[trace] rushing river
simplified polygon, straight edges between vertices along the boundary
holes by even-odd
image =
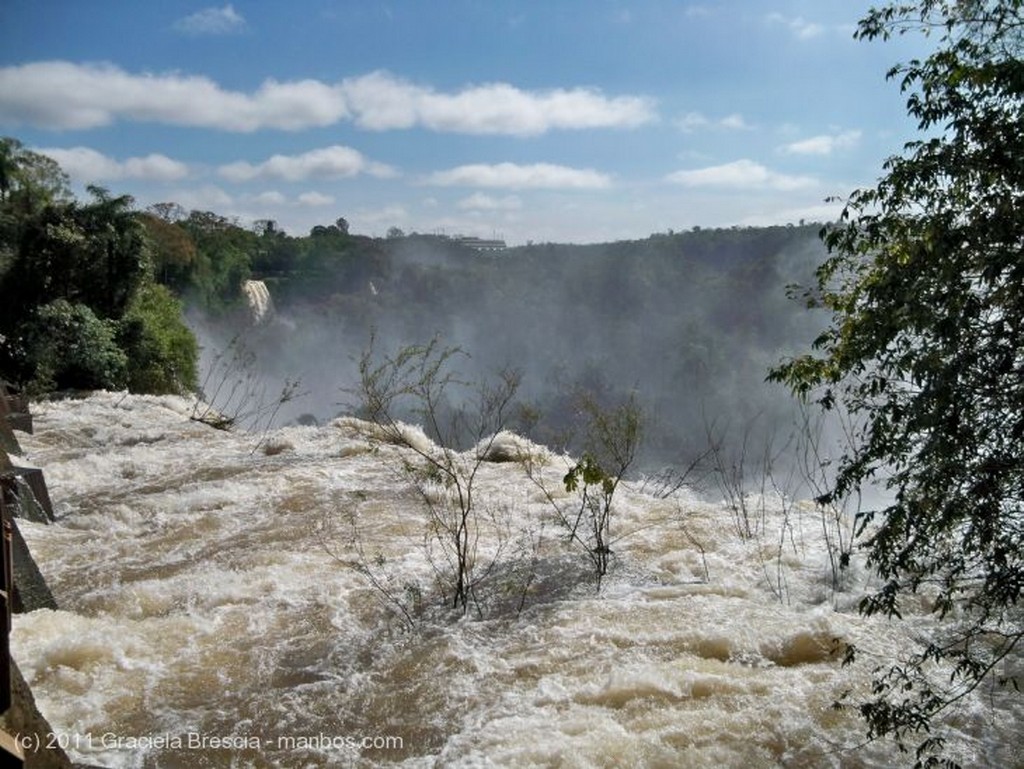
[[[453,619],[428,611],[410,626],[354,564],[369,565],[401,601],[406,582],[429,585],[440,558],[424,534],[426,512],[402,475],[403,449],[374,443],[351,420],[320,427],[287,427],[265,436],[220,431],[191,420],[189,400],[99,393],[86,399],[37,404],[34,436],[20,436],[25,460],[43,468],[58,515],[56,525],[19,524],[62,609],[15,617],[13,652],[54,730],[76,759],[110,767],[514,766],[519,767],[884,767],[906,760],[888,743],[863,744],[863,726],[854,710],[831,706],[845,690],[865,691],[873,666],[898,656],[929,630],[928,617],[919,613],[901,624],[860,617],[855,608],[866,577],[858,571],[835,591],[818,515],[810,505],[768,506],[758,537],[742,540],[727,509],[680,492],[662,499],[633,484],[619,491],[613,568],[597,595],[580,554],[565,553],[549,501],[516,461],[482,466],[476,493],[482,510],[500,511],[494,531],[528,532],[529,548],[517,557],[541,575],[484,618]],[[1019,745],[1024,728],[1020,700],[987,693],[967,699],[949,717],[951,748],[965,766],[1024,767]],[[550,456],[542,478],[554,489],[566,467],[562,458]],[[857,663],[843,668],[836,650],[850,642],[864,650]]]

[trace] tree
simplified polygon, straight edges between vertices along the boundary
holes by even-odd
[[[33,377],[28,384],[30,392],[42,392],[57,389],[117,389],[125,385],[129,359],[115,341],[115,322],[97,317],[90,308],[82,304],[73,304],[62,298],[35,309],[32,319],[26,325],[27,346],[31,353]]]
[[[20,236],[12,243],[17,256],[8,272],[0,278],[0,325],[24,318],[32,308],[59,298],[87,305],[101,318],[119,318],[144,277],[148,268],[142,227],[130,207],[133,200],[128,196],[111,197],[105,190],[92,187],[94,201],[85,205],[75,202],[48,204],[36,211],[19,219]]]
[[[872,696],[860,705],[870,736],[892,735],[903,749],[910,738],[917,742],[917,765],[938,765],[943,739],[936,718],[983,683],[1018,685],[1001,672],[1001,664],[1020,644],[1024,631],[1020,601],[1024,575],[1024,315],[1024,61],[1024,0],[920,0],[874,8],[859,24],[857,38],[872,40],[917,30],[940,37],[933,54],[891,69],[907,95],[907,113],[917,120],[922,136],[885,163],[885,174],[875,188],[853,192],[838,223],[822,232],[829,253],[808,300],[833,312],[833,319],[811,352],[781,364],[769,375],[828,410],[842,405],[857,419],[856,441],[839,461],[833,486],[822,498],[827,502],[872,484],[885,490],[887,501],[858,516],[856,534],[882,584],[860,604],[864,613],[899,617],[907,594],[923,593],[941,621],[936,635],[910,656],[878,671]]]
[[[85,294],[87,304],[104,317],[118,318],[123,314],[130,300],[147,274],[148,268],[144,229],[133,209],[134,199],[128,195],[113,196],[104,188],[90,185],[87,189],[94,199],[90,204],[76,208],[81,227],[87,236],[84,245],[85,253],[79,257],[77,266],[84,276],[88,276],[92,291]]]
[[[176,203],[172,202],[161,202],[150,205],[147,209],[148,213],[168,223],[174,223],[179,222],[186,218],[187,214],[183,207]]]
[[[25,149],[21,141],[8,137],[0,137],[0,273],[4,272],[23,233],[25,222],[50,205],[67,202],[70,198],[67,176],[51,158]]]
[[[162,217],[153,213],[142,213],[138,219],[145,229],[148,242],[153,274],[160,283],[181,292],[188,287],[197,258],[197,249],[195,243],[186,230],[174,221]]]
[[[181,302],[163,285],[149,281],[137,291],[119,325],[118,342],[132,363],[127,373],[127,386],[132,392],[183,394],[197,388],[197,370],[198,346],[195,337],[182,320]]]
[[[211,212],[193,211],[180,224],[190,236],[196,248],[195,265],[191,272],[192,281],[202,303],[208,309],[220,312],[242,300],[241,284],[251,276],[252,254],[258,252],[258,237],[252,232],[239,226],[231,220]]]
[[[194,260],[195,248],[185,231],[165,219],[135,213],[131,196],[115,196],[100,187],[87,188],[93,199],[85,204],[72,199],[67,190],[67,178],[53,159],[26,150],[16,139],[0,139],[0,370],[4,377],[37,391],[55,388],[124,387],[138,391],[177,392],[195,385],[196,343],[181,319],[181,305],[152,281],[151,252],[158,255],[162,274],[172,267],[184,274]],[[157,207],[170,218],[173,206]]]
[[[52,158],[28,150],[18,139],[0,136],[0,205],[14,206],[26,212],[50,203],[66,201],[70,198],[68,177]]]

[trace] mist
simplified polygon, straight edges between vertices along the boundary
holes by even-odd
[[[349,391],[357,382],[357,360],[374,334],[376,352],[391,355],[404,346],[438,339],[443,346],[460,348],[459,373],[468,380],[487,379],[506,366],[522,372],[520,400],[537,418],[511,427],[542,443],[556,444],[573,431],[573,392],[582,390],[609,406],[633,394],[644,411],[647,425],[641,463],[644,468],[685,465],[707,445],[709,428],[755,445],[793,430],[796,417],[794,401],[784,388],[764,382],[769,367],[807,347],[827,320],[788,296],[787,285],[810,283],[824,253],[816,225],[783,227],[713,230],[651,235],[648,239],[586,246],[541,244],[488,253],[467,248],[443,237],[418,235],[382,240],[363,239],[360,262],[338,265],[345,277],[295,283],[255,272],[252,278],[266,280],[275,310],[257,322],[246,308],[215,318],[192,309],[188,317],[203,346],[204,393],[230,373],[212,370],[234,338],[250,350],[263,397],[273,399],[287,381],[301,380],[301,397],[283,405],[274,417],[275,423],[325,421],[356,406]]]

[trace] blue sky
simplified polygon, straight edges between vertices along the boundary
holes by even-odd
[[[823,220],[838,210],[824,200],[875,182],[884,160],[914,134],[897,85],[884,79],[889,66],[921,53],[921,42],[910,38],[868,43],[851,39],[856,21],[868,7],[853,0],[777,0],[484,2],[480,0],[370,2],[237,0],[229,4],[163,0],[4,0],[0,6],[0,131],[56,158],[79,186],[92,182],[135,197],[140,207],[165,200],[250,221],[269,217],[294,235],[344,216],[357,234],[382,235],[387,229],[503,237],[510,242],[598,242],[646,236],[671,229]]]

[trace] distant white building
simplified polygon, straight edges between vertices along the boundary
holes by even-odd
[[[479,250],[492,251],[505,250],[506,244],[503,239],[482,239],[477,237],[467,236],[455,236],[453,241],[461,245]]]

